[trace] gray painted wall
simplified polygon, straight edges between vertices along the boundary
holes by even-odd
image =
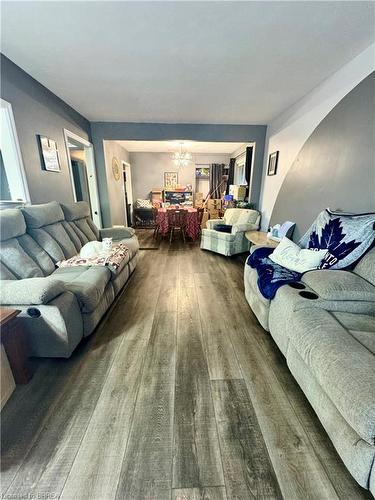
[[[152,188],[158,187],[162,187],[164,182],[164,171],[179,172],[178,181],[180,185],[191,184],[195,190],[195,171],[196,163],[201,164],[222,163],[229,164],[230,155],[224,154],[194,154],[194,162],[180,169],[175,166],[172,159],[172,153],[158,153],[139,152],[135,153],[130,153],[130,160],[132,172],[132,177],[133,193],[134,199],[147,197]]]
[[[134,123],[94,122],[90,124],[95,152],[103,224],[106,228],[111,225],[111,212],[106,179],[103,140],[183,140],[223,142],[242,142],[247,143],[252,142],[256,143],[254,163],[254,172],[251,199],[258,202],[259,198],[262,174],[266,126],[262,125],[230,125],[188,124],[168,124]]]
[[[366,78],[341,100],[322,121],[307,140],[285,178],[275,204],[271,219],[271,225],[288,220],[294,220],[297,224],[294,236],[295,241],[306,231],[318,213],[326,207],[359,213],[364,212],[375,211],[375,72]]]
[[[32,203],[41,203],[55,200],[68,203],[73,201],[73,195],[63,132],[64,127],[86,139],[90,139],[90,123],[72,108],[8,59],[1,54],[1,97],[12,104],[13,112],[31,198]],[[61,167],[61,173],[48,172],[41,169],[41,163],[36,134],[44,135],[57,141]]]
[[[106,175],[108,191],[108,197],[110,205],[111,215],[111,225],[126,225],[124,185],[123,177],[121,176],[119,180],[116,180],[113,175],[112,166],[112,161],[115,156],[119,162],[120,168],[122,168],[122,161],[129,163],[129,155],[128,151],[115,141],[104,141],[104,148],[106,171]]]

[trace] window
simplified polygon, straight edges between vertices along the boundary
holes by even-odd
[[[12,203],[29,202],[30,198],[23,166],[14,120],[11,104],[0,98],[1,123],[0,144],[0,202]]]
[[[246,153],[244,153],[239,156],[236,159],[234,173],[234,185],[247,185],[245,174]]]
[[[1,149],[0,151],[0,200],[12,200],[9,185],[6,174]]]

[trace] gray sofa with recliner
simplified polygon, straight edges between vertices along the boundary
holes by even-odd
[[[69,205],[61,205],[55,201],[47,204],[27,206],[21,209],[7,209],[0,212],[1,243],[0,248],[0,302],[2,306],[15,308],[21,310],[20,319],[26,329],[30,343],[31,355],[42,357],[69,357],[82,338],[91,334],[129,278],[136,266],[138,256],[139,244],[132,228],[119,227],[107,228],[99,230],[91,220],[89,207],[86,202],[80,202]],[[114,241],[124,243],[128,249],[126,258],[115,274],[105,266],[56,267],[57,262],[68,259],[78,254],[83,245],[90,241],[100,240],[104,237],[112,237]]]
[[[289,368],[321,421],[341,458],[350,472],[360,485],[375,494],[375,277],[375,248],[371,248],[357,264],[352,272],[341,270],[312,270],[303,275],[300,282],[282,286],[271,301],[264,299],[257,286],[258,272],[246,264],[244,278],[246,298],[262,326],[269,332],[284,355]]]

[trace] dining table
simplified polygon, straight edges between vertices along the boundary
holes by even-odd
[[[159,229],[159,233],[161,236],[165,236],[169,233],[168,210],[186,210],[186,220],[185,235],[192,239],[193,241],[197,240],[200,234],[199,214],[197,209],[192,207],[164,208],[159,208],[156,221],[158,225]]]

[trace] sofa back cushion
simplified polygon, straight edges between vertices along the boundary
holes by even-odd
[[[68,205],[64,204],[60,205],[64,213],[66,223],[74,233],[79,240],[82,246],[90,241],[99,240],[99,232],[91,218],[89,203],[82,201]]]
[[[0,212],[0,222],[1,220],[0,229],[0,240],[3,241],[23,235],[26,231],[26,226],[24,218],[22,214],[19,209],[5,209]]]
[[[0,273],[1,279],[19,279],[45,276],[53,272],[55,268],[54,264],[47,254],[26,232],[26,227],[25,220],[22,213],[19,209],[7,209],[0,212],[1,241],[0,250],[0,256],[1,264]]]
[[[0,261],[0,280],[16,280],[17,278],[17,276],[13,273]]]
[[[39,267],[42,271],[44,276],[50,275],[56,268],[56,267],[50,256],[47,253],[30,235],[26,233],[18,238],[18,241],[23,250],[28,254]]]
[[[72,257],[78,253],[84,244],[90,241],[99,239],[99,232],[90,217],[90,210],[88,204],[84,202],[80,202],[69,205],[64,205],[64,210],[56,201],[44,204],[28,206],[21,209],[8,209],[0,211],[0,279],[17,279],[48,276],[56,269],[55,263]]]
[[[54,262],[72,257],[78,253],[80,249],[72,238],[64,225],[65,220],[63,211],[57,202],[52,202],[40,205],[33,205],[21,209],[25,218],[28,233],[48,254]]]
[[[354,269],[354,272],[375,286],[375,247],[374,247],[364,255]]]
[[[18,279],[37,277],[43,277],[42,271],[36,263],[23,249],[19,243],[17,238],[11,238],[1,242],[0,257],[2,264]]]
[[[255,210],[235,208],[231,208],[226,210],[224,216],[225,224],[229,225],[240,224],[249,224],[247,223],[255,224],[257,221],[259,216],[259,212]]]

